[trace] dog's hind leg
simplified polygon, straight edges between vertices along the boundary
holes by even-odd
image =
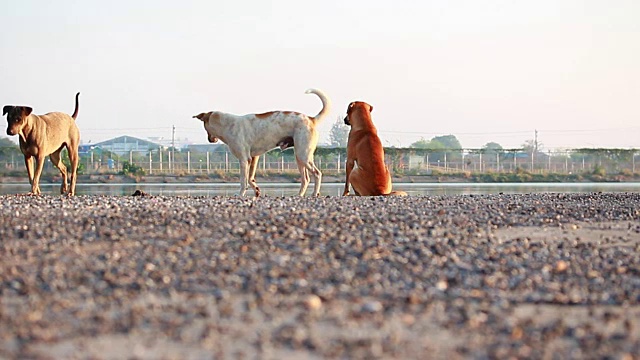
[[[322,175],[319,169],[315,166],[313,158],[318,139],[318,133],[312,129],[308,133],[300,132],[294,135],[294,140],[295,144],[307,144],[307,146],[302,146],[296,147],[296,159],[300,173],[302,177],[301,182],[301,186],[299,195],[303,196],[305,193],[309,183],[309,172],[313,175],[315,184],[314,189],[314,196],[319,196]]]
[[[73,145],[67,146],[67,150],[68,152],[71,165],[70,184],[69,195],[75,195],[75,191],[77,179],[77,173],[79,161],[79,157],[77,144]]]
[[[256,197],[260,196],[261,192],[255,180],[255,175],[256,171],[259,161],[259,156],[256,156],[252,157],[250,166],[249,171],[249,184],[254,190]]]
[[[319,196],[321,183],[322,175],[321,171],[317,168],[313,160],[313,155],[311,154],[305,162],[299,158],[297,158],[298,165],[300,168],[302,165],[305,169],[305,184],[304,189],[306,192],[306,188],[309,183],[309,173],[313,174],[314,180],[314,191],[313,196]],[[301,188],[302,195],[304,195],[303,189]]]
[[[310,181],[309,175],[307,169],[306,162],[302,161],[300,158],[296,157],[296,160],[300,174],[301,178],[301,184],[298,196],[304,196],[304,193],[305,194]]]
[[[240,190],[238,195],[243,197],[246,193],[247,188],[248,190],[249,168],[250,168],[251,158],[250,158],[243,160],[239,160],[240,170]]]
[[[296,158],[298,166],[301,176],[301,186],[299,196],[303,196],[305,193],[310,181],[309,173],[313,174],[314,180],[314,196],[319,196],[321,180],[322,174],[318,168],[317,168],[312,160],[304,161],[298,158]]]
[[[318,169],[313,161],[309,161],[308,164],[307,169],[313,174],[314,178],[314,196],[317,196],[316,197],[320,195],[320,189],[322,177],[322,172]]]
[[[66,167],[61,160],[61,153],[62,147],[50,155],[50,159],[53,165],[60,171],[62,178],[61,190],[61,194],[65,194],[67,191],[68,176]]]

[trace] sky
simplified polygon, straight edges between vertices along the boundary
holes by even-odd
[[[327,141],[331,125],[344,117],[349,102],[360,99],[373,105],[372,117],[384,146],[405,147],[418,140],[454,134],[464,148],[479,148],[492,141],[513,149],[534,138],[537,129],[539,142],[545,150],[589,147],[640,149],[640,0],[440,0],[409,0],[237,1],[147,0],[124,1],[20,0],[0,3],[0,103],[32,106],[36,115],[52,111],[73,112],[75,92],[81,92],[78,123],[83,143],[95,143],[122,135],[170,140],[174,126],[177,140],[206,144],[206,132],[194,114],[213,110],[242,114],[288,109],[314,115],[322,108],[318,97],[303,93],[307,88],[321,88],[334,103],[330,114],[320,125],[321,141]]]

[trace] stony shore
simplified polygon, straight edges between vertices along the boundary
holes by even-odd
[[[583,358],[632,359],[640,353],[640,194],[621,193],[456,196],[278,198],[119,196],[0,196],[0,358],[187,359],[261,358],[266,359],[387,358],[443,359],[530,358],[554,359]]]

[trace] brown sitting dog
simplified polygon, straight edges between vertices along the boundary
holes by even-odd
[[[79,130],[75,123],[79,107],[78,98],[80,93],[76,93],[75,110],[72,116],[59,112],[54,112],[43,115],[32,114],[32,107],[7,105],[3,109],[3,117],[6,113],[8,125],[6,132],[9,136],[19,135],[19,143],[21,151],[24,155],[26,167],[31,185],[31,194],[40,194],[39,182],[46,156],[50,157],[51,162],[58,168],[62,176],[61,194],[67,193],[67,183],[68,179],[67,168],[63,163],[60,156],[62,149],[66,146],[71,164],[71,170],[69,195],[75,195],[78,161],[78,149],[80,138]],[[36,163],[34,168],[34,158]]]
[[[347,111],[347,115],[344,120],[345,124],[350,125],[351,129],[349,134],[347,148],[346,175],[343,197],[349,194],[349,185],[352,186],[356,195],[367,196],[393,195],[406,196],[406,192],[398,191],[392,191],[392,185],[390,173],[384,161],[384,150],[371,117],[372,106],[364,102],[356,101],[349,104]]]

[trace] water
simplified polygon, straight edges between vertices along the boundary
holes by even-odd
[[[410,195],[465,195],[498,194],[549,193],[580,193],[603,192],[640,192],[640,181],[631,183],[398,183],[394,183],[394,190],[404,190]],[[131,195],[137,188],[152,195],[175,196],[232,196],[237,193],[239,185],[235,183],[223,183],[153,184],[144,183],[136,184],[121,184],[78,184],[76,190],[77,195]],[[297,194],[299,187],[299,183],[260,183],[262,193],[267,196],[292,196]],[[12,194],[27,193],[30,189],[29,184],[0,184],[0,194]],[[338,196],[342,194],[345,184],[337,183],[324,183],[321,190],[322,195]],[[41,184],[41,189],[44,194],[54,195],[59,193],[60,184]],[[307,195],[313,192],[313,184],[309,185]],[[252,194],[254,190],[250,189],[246,194]]]

